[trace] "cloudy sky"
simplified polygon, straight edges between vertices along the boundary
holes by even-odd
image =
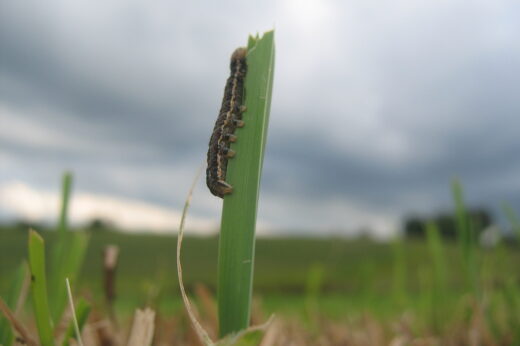
[[[520,5],[515,1],[412,0],[388,1],[219,1],[22,1],[0,1],[0,218],[55,219],[60,177],[65,168],[75,173],[72,219],[79,223],[95,216],[112,217],[125,228],[175,229],[188,188],[205,157],[209,137],[219,108],[231,52],[247,41],[247,35],[275,28],[277,51],[273,99],[259,210],[261,232],[350,233],[365,227],[382,236],[390,234],[410,212],[431,212],[451,207],[449,183],[454,176],[461,177],[470,205],[496,207],[506,200],[520,211],[520,39]],[[195,193],[190,218],[192,227],[205,232],[217,226],[222,202],[208,192],[202,178]]]

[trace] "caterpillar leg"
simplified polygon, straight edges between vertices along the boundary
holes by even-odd
[[[243,121],[239,119],[234,119],[233,122],[234,126],[239,128],[244,127],[245,124],[244,121]]]
[[[236,104],[235,103],[234,108],[235,113],[238,113],[241,117],[241,113],[244,113],[247,109],[248,108],[244,105]]]
[[[221,195],[224,195],[232,193],[233,189],[233,187],[229,184],[223,180],[218,180],[216,183],[216,187],[218,191]]]
[[[231,158],[235,156],[236,154],[236,152],[228,147],[224,146],[226,145],[221,145],[220,148],[221,153],[223,153],[227,158]]]
[[[228,133],[224,135],[225,140],[226,140],[230,142],[236,142],[237,138],[237,136],[233,134],[229,133]]]

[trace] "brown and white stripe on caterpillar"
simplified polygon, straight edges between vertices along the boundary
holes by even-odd
[[[234,156],[235,152],[230,147],[230,143],[235,142],[237,138],[234,134],[235,128],[244,126],[242,119],[242,113],[246,110],[243,104],[244,94],[244,81],[247,70],[246,58],[247,48],[241,47],[234,51],[232,55],[230,64],[231,74],[226,83],[222,105],[211,136],[207,156],[206,182],[209,189],[213,195],[223,198],[225,194],[230,194],[233,190],[232,186],[226,182],[226,175],[228,159]]]

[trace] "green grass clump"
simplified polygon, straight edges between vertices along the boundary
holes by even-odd
[[[51,306],[51,315],[54,322],[59,323],[67,303],[67,293],[65,284],[65,278],[69,278],[73,285],[77,275],[81,267],[89,241],[89,236],[83,232],[70,232],[67,221],[72,181],[72,174],[68,172],[63,174],[62,185],[62,201],[60,214],[58,224],[56,244],[52,252],[51,260],[51,265],[49,273],[49,299]]]
[[[28,253],[31,282],[32,303],[34,316],[38,330],[40,345],[45,346],[54,346],[54,324],[59,325],[67,300],[67,288],[65,284],[65,278],[75,279],[79,273],[87,247],[89,238],[84,232],[70,232],[67,223],[67,216],[72,178],[71,173],[65,173],[63,179],[62,206],[57,229],[54,233],[56,245],[53,249],[50,259],[51,264],[49,268],[50,275],[47,281],[45,246],[44,240],[35,230],[29,230],[27,251]],[[17,305],[26,273],[23,263],[16,275],[6,299],[8,308],[12,309]],[[0,345],[9,346],[12,342],[13,334],[11,328],[4,319],[0,319]],[[83,304],[79,306],[78,315],[85,322],[88,312],[87,305]],[[22,253],[15,248],[16,253]]]

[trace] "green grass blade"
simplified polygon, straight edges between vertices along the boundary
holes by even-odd
[[[60,235],[66,233],[68,226],[67,221],[70,193],[72,181],[72,174],[69,172],[65,172],[62,179],[62,201],[60,214],[58,226],[58,231]]]
[[[51,304],[51,317],[57,324],[60,320],[67,303],[67,297],[66,286],[64,285],[65,279],[67,276],[73,285],[81,266],[88,244],[89,237],[83,233],[74,233],[68,232],[67,216],[71,192],[71,188],[73,177],[70,172],[65,172],[62,179],[62,199],[61,210],[58,222],[58,234],[55,247],[52,253],[52,263],[49,278],[49,300]]]
[[[11,310],[15,311],[18,303],[24,282],[29,274],[28,271],[27,264],[24,262],[20,264],[20,265],[16,271],[10,285],[9,290],[5,298],[5,302]],[[0,345],[6,346],[10,346],[12,344],[14,336],[11,329],[11,325],[7,319],[0,313]]]
[[[464,261],[468,261],[471,242],[468,217],[463,198],[463,190],[461,185],[458,179],[454,179],[452,182],[452,193],[455,205],[456,227],[458,235],[458,239],[463,255]]]
[[[78,322],[80,332],[87,321],[91,308],[90,304],[84,299],[80,299],[77,304],[75,311]],[[71,320],[64,337],[63,341],[62,346],[69,346],[70,339],[76,339],[76,336],[74,322],[75,321]]]
[[[45,253],[44,242],[40,235],[31,229],[29,232],[29,262],[31,273],[31,282],[32,300],[35,317],[41,345],[44,346],[54,346],[53,335],[53,324],[50,313],[47,294],[47,287],[45,269]]]
[[[517,327],[520,325],[520,317],[518,313],[520,306],[519,302],[520,296],[517,284],[510,277],[507,281],[505,286],[502,290],[502,294],[506,304],[505,304],[507,315],[508,322],[510,326],[512,333],[512,345],[518,345],[520,342],[520,328]]]
[[[464,203],[463,189],[458,179],[454,179],[452,182],[452,192],[455,205],[456,219],[456,223],[459,245],[461,250],[463,266],[465,274],[466,284],[466,288],[476,294],[478,294],[478,287],[477,276],[478,270],[476,258],[476,254],[474,230]]]
[[[440,231],[435,223],[429,222],[426,227],[427,243],[431,258],[432,259],[433,269],[432,273],[434,277],[435,286],[443,293],[447,288],[447,268],[445,260],[445,256],[446,256],[441,236],[440,235]]]
[[[51,314],[54,321],[59,321],[63,313],[67,303],[67,292],[65,283],[65,278],[69,278],[71,284],[74,283],[81,268],[88,245],[90,236],[85,233],[66,232],[68,233],[63,235],[66,246],[62,246],[59,256],[62,260],[53,268],[53,280],[49,285],[50,292]],[[63,278],[61,285],[58,279]]]
[[[435,331],[439,333],[441,325],[444,321],[444,316],[441,308],[447,292],[447,269],[445,261],[445,253],[440,232],[436,224],[432,222],[428,222],[426,228],[427,244],[432,262],[432,270],[428,271],[431,276],[430,282],[433,282],[433,289],[429,289],[432,295],[431,300],[432,317],[433,319],[432,324]]]
[[[393,293],[394,302],[400,309],[406,305],[407,301],[407,272],[406,257],[405,240],[396,238],[392,243],[393,267],[392,283]]]
[[[246,97],[245,103],[247,110],[244,114],[245,127],[237,130],[238,141],[231,146],[238,154],[228,163],[227,180],[234,188],[234,192],[224,198],[219,244],[218,295],[220,332],[221,336],[247,328],[249,323],[254,261],[254,241],[260,181],[268,124],[273,81],[274,61],[274,31],[269,31],[261,38],[249,38],[247,59],[248,69],[245,83]]]
[[[325,277],[325,266],[321,263],[317,262],[310,266],[307,276],[305,287],[305,297],[304,301],[306,309],[307,319],[311,325],[316,317],[319,313],[319,300],[321,293]]]
[[[520,240],[520,220],[517,214],[509,204],[505,203],[504,203],[502,208],[507,218],[511,224],[513,231],[519,240]]]

